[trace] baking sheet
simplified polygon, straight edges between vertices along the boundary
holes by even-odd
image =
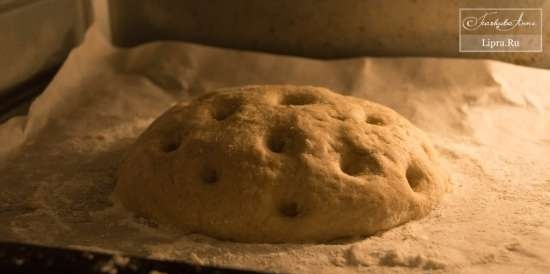
[[[27,116],[13,118],[0,126],[0,240],[5,240],[124,253],[164,259],[178,259],[203,264],[243,267],[260,270],[301,273],[398,273],[434,271],[458,273],[547,273],[550,268],[550,86],[550,71],[512,65],[494,61],[426,58],[361,58],[332,61],[325,61],[213,48],[180,42],[159,42],[123,50],[112,47],[96,28],[91,27],[82,46],[74,50],[46,91],[33,103]],[[182,235],[172,229],[132,215],[123,209],[112,196],[117,166],[128,146],[161,113],[177,101],[189,99],[211,89],[246,84],[303,84],[327,87],[340,92],[378,102],[393,108],[429,134],[453,180],[453,190],[428,217],[362,240],[322,244],[244,244],[220,241],[199,235]]]

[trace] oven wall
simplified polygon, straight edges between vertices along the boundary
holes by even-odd
[[[220,46],[320,58],[336,58],[368,55],[379,56],[440,56],[478,58],[491,58],[526,65],[550,68],[550,56],[540,53],[458,53],[458,8],[478,7],[544,8],[546,27],[550,25],[550,0],[445,0],[397,0],[387,1],[365,0],[281,0],[274,1],[256,0],[235,0],[229,1],[197,0],[113,0],[109,2],[112,37],[115,43],[122,46],[130,46],[153,40],[164,39],[182,40]],[[550,44],[550,27],[544,30],[544,43],[547,48]]]

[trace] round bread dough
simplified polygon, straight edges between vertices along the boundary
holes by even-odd
[[[245,242],[316,242],[348,237],[371,235],[425,215],[435,206],[449,186],[448,176],[438,164],[436,153],[426,136],[408,121],[389,108],[362,99],[340,95],[323,88],[304,86],[247,86],[236,88],[222,89],[174,106],[156,120],[138,139],[121,165],[115,191],[125,207],[139,214],[190,233],[199,233],[222,239]]]

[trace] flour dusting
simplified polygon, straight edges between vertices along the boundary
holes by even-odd
[[[266,271],[302,273],[423,273],[427,271],[445,273],[548,273],[550,266],[550,93],[550,71],[524,67],[492,61],[424,58],[361,58],[336,61],[322,61],[212,48],[185,43],[161,42],[125,50],[112,48],[93,27],[82,46],[74,50],[50,86],[32,105],[28,116],[15,118],[0,125],[0,188],[0,240],[7,240],[187,261],[207,265],[242,267]],[[428,216],[365,239],[350,239],[324,244],[245,244],[221,241],[200,235],[186,235],[125,211],[112,195],[117,167],[135,138],[159,115],[176,102],[194,97],[214,88],[253,84],[289,84],[322,86],[389,106],[428,133],[452,179],[453,189]],[[124,264],[124,257],[119,257],[112,264]]]

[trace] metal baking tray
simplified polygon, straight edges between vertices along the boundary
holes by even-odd
[[[101,274],[109,273],[114,274],[145,274],[149,273],[180,274],[184,273],[207,274],[247,274],[266,273],[262,272],[223,268],[201,266],[183,262],[171,261],[164,261],[90,251],[16,243],[6,242],[0,242],[0,272],[8,274]]]

